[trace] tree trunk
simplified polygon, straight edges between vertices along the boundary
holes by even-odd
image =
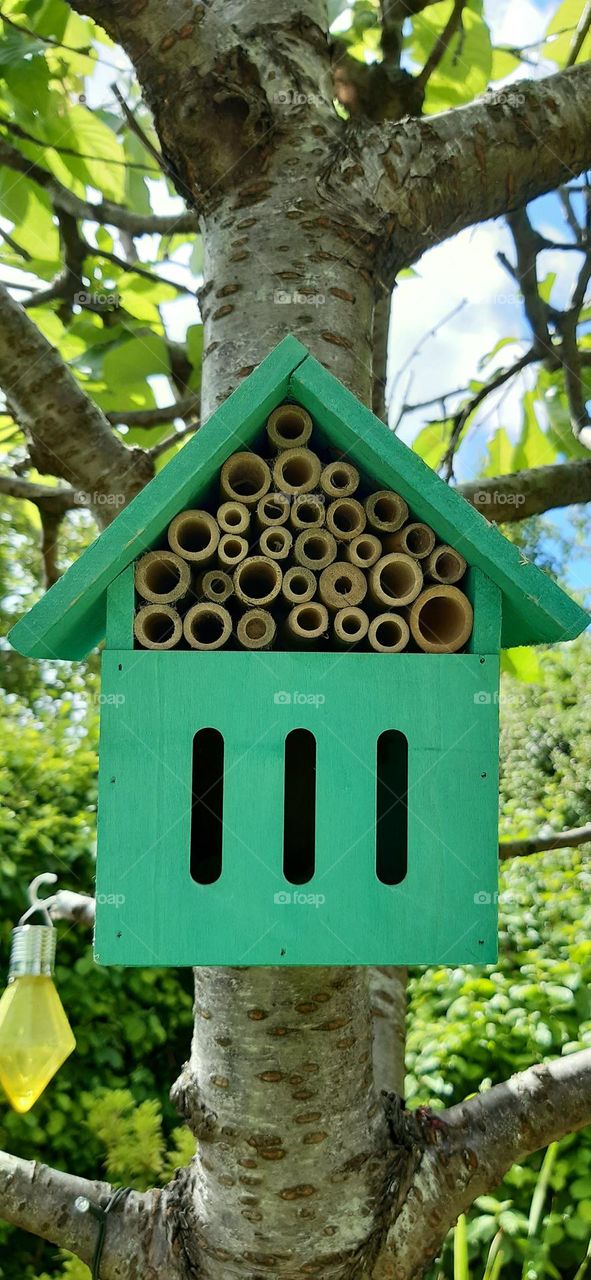
[[[200,298],[204,323],[203,416],[207,417],[289,331],[368,405],[371,398],[373,295],[370,238],[360,232],[344,210],[333,210],[320,200],[309,172],[310,158],[296,136],[296,141],[279,149],[265,176],[248,183],[204,220],[204,283]]]

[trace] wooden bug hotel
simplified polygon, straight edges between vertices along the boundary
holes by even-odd
[[[244,382],[11,632],[12,644],[32,657],[82,659],[103,640],[95,958],[103,964],[170,965],[485,963],[496,959],[498,692],[500,648],[572,639],[588,625],[586,613],[392,434],[290,336]]]

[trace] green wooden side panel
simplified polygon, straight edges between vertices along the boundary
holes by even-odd
[[[175,514],[206,492],[229,454],[249,445],[273,408],[286,397],[290,372],[308,355],[306,349],[295,338],[287,337],[275,350],[236,390],[191,440],[116,518],[10,633],[11,642],[18,651],[33,657],[82,658],[104,638],[106,623],[106,591],[109,584],[134,558],[151,545]]]
[[[397,655],[269,652],[264,654],[121,651],[104,652],[97,880],[96,958],[100,963],[148,966],[476,963],[494,962],[497,952],[498,656],[401,654]],[[205,727],[220,730],[225,740],[223,871],[216,883],[201,886],[190,878],[191,767],[193,734]],[[283,877],[284,743],[293,728],[308,728],[316,738],[316,862],[312,880],[296,888]],[[408,738],[408,872],[399,885],[383,885],[375,876],[376,740],[385,729],[398,729]]]
[[[108,587],[107,596],[106,648],[111,649],[120,649],[133,650],[134,646],[134,631],[133,633],[135,591],[134,586],[134,565],[130,564]]]
[[[373,414],[315,360],[310,356],[293,374],[290,381],[290,391],[311,413],[329,444],[335,445],[381,487],[393,487],[408,501],[417,518],[431,524],[442,539],[452,544],[470,563],[482,569],[496,582],[505,597],[508,607],[503,617],[502,644],[510,646],[572,639],[588,626],[589,616],[546,575],[524,559],[520,551],[476,510],[440,479],[425,463],[389,431],[376,431],[377,421]]]
[[[474,625],[468,646],[469,652],[481,654],[497,654],[501,646],[502,598],[499,587],[479,569],[475,567],[469,567],[463,585],[474,609]]]

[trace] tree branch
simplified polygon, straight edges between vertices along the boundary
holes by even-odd
[[[90,220],[102,225],[111,225],[135,235],[150,234],[172,234],[198,230],[197,215],[188,211],[177,214],[161,215],[149,215],[139,214],[115,203],[103,200],[99,204],[84,200],[71,192],[41,166],[25,157],[19,150],[0,137],[0,163],[26,176],[47,192],[55,207],[63,209],[77,218]]]
[[[75,490],[69,487],[60,486],[55,488],[48,486],[30,482],[15,475],[0,474],[0,493],[14,498],[27,500],[51,512],[62,515],[67,511],[83,504],[78,502]]]
[[[511,840],[502,840],[499,845],[499,856],[502,861],[517,857],[521,857],[562,848],[577,847],[591,841],[591,823],[581,827],[569,829],[548,835],[539,835]]]
[[[153,463],[142,450],[128,448],[115,436],[102,412],[87,397],[59,355],[4,286],[0,285],[0,381],[11,412],[23,429],[28,440],[31,460],[40,472],[63,477],[77,490],[86,492],[80,501],[93,509],[101,526],[108,523],[118,511],[153,475]]]
[[[74,1204],[77,1197],[84,1197],[92,1201],[102,1203],[113,1193],[109,1183],[91,1181],[62,1172],[32,1161],[24,1160],[0,1151],[0,1216],[6,1221],[63,1248],[70,1250],[86,1261],[90,1260],[94,1248],[97,1226],[96,1221],[91,1215],[78,1212]]]
[[[580,17],[575,34],[567,58],[565,66],[569,67],[575,64],[588,34],[591,29],[591,0],[587,0],[587,3]]]
[[[548,510],[591,501],[591,458],[554,465],[543,466],[496,477],[488,477],[459,485],[457,490],[489,520],[501,523],[513,523],[542,513]]]
[[[190,423],[181,430],[170,435],[148,450],[150,458],[154,461],[188,436],[194,434],[199,428],[201,424],[197,421]]]
[[[530,1068],[466,1102],[436,1114],[415,1171],[373,1269],[372,1280],[384,1280],[395,1275],[397,1280],[418,1280],[440,1248],[448,1229],[478,1196],[493,1190],[513,1163],[591,1122],[591,1049]]]
[[[367,225],[386,240],[382,268],[385,282],[392,282],[399,269],[414,262],[426,249],[466,227],[511,211],[581,172],[591,161],[591,134],[586,124],[591,93],[591,63],[586,63],[542,80],[523,80],[470,104],[434,116],[375,126],[352,122],[325,178],[325,196],[349,208],[353,184],[357,199],[367,208]],[[381,210],[382,218],[377,227],[375,209]]]
[[[453,417],[449,442],[441,463],[441,470],[444,479],[449,480],[453,474],[453,468],[455,453],[460,442],[463,430],[469,418],[488,396],[518,374],[526,367],[541,358],[535,348],[531,348],[512,365],[494,375],[489,382],[485,383]]]
[[[136,428],[147,428],[156,427],[179,418],[184,418],[200,410],[200,397],[195,394],[191,394],[170,405],[148,410],[132,410],[110,411],[105,414],[107,421],[114,426],[123,425]]]

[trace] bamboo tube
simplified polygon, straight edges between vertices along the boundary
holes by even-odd
[[[297,564],[317,572],[325,568],[336,558],[337,552],[336,540],[330,532],[324,529],[313,529],[306,531],[302,531],[296,538],[294,549],[294,558]]]
[[[369,626],[369,618],[365,610],[355,607],[346,607],[336,613],[333,620],[333,631],[335,640],[340,647],[347,647],[361,643],[367,634]]]
[[[283,526],[265,528],[260,536],[259,545],[261,553],[274,560],[284,560],[289,556],[293,540],[291,532]]]
[[[282,589],[283,600],[291,604],[304,603],[312,599],[316,591],[317,584],[315,574],[309,569],[296,565],[288,569],[283,576]]]
[[[323,603],[332,611],[340,610],[347,606],[358,606],[365,597],[367,590],[367,580],[362,570],[348,562],[336,561],[331,564],[321,572],[319,580],[319,596]]]
[[[271,474],[267,463],[254,452],[243,451],[230,456],[222,466],[220,474],[220,495],[223,500],[238,501],[249,508],[255,506],[263,495],[269,490],[271,482]]]
[[[296,605],[289,613],[286,622],[286,637],[288,644],[298,646],[311,645],[324,637],[328,629],[328,611],[324,605],[316,602],[309,602]]]
[[[276,624],[274,618],[267,610],[257,608],[248,611],[239,619],[236,630],[238,643],[244,648],[250,650],[268,649],[272,646],[276,632]]]
[[[366,523],[366,514],[362,504],[353,498],[342,498],[331,502],[327,510],[326,521],[327,528],[339,540],[349,542],[362,533]]]
[[[358,470],[352,464],[338,459],[326,465],[322,470],[320,480],[321,487],[326,496],[332,499],[352,496],[357,490],[360,479]]]
[[[345,556],[351,563],[363,569],[371,568],[383,554],[383,549],[381,541],[377,536],[364,532],[353,539],[344,549]]]
[[[168,530],[168,540],[173,551],[192,563],[198,563],[204,568],[213,560],[220,536],[220,530],[215,520],[208,512],[201,510],[186,510],[178,514],[172,521]]]
[[[290,500],[286,494],[274,492],[270,492],[259,500],[256,509],[257,524],[259,528],[280,526],[287,522],[290,512]]]
[[[453,585],[461,579],[466,570],[467,565],[465,559],[454,549],[447,545],[442,545],[435,548],[428,557],[424,565],[425,576],[437,583],[448,585]]]
[[[248,553],[248,543],[247,538],[232,534],[224,534],[219,540],[217,557],[220,566],[227,569],[234,569],[238,563],[245,559]]]
[[[371,569],[369,575],[370,593],[375,603],[390,607],[399,606],[410,603],[418,596],[423,584],[423,575],[419,564],[415,559],[402,553],[395,552],[382,557]]]
[[[206,571],[199,579],[197,585],[197,593],[216,603],[222,604],[233,595],[233,585],[231,575],[219,569],[212,569]]]
[[[464,593],[454,586],[444,585],[434,585],[423,591],[410,607],[409,618],[411,632],[419,648],[428,653],[455,653],[465,645],[472,631],[473,619],[472,606]]]
[[[312,433],[313,427],[312,419],[305,409],[299,405],[293,404],[284,404],[276,408],[271,414],[267,422],[267,434],[270,444],[275,450],[280,451],[306,445]]]
[[[149,604],[141,608],[135,616],[134,623],[134,634],[140,646],[146,649],[157,650],[163,650],[170,649],[176,646],[182,637],[182,623],[178,612],[169,605],[165,604]]]
[[[377,652],[394,653],[406,649],[410,636],[409,626],[405,619],[396,613],[383,613],[373,618],[369,626],[368,639],[371,648]]]
[[[431,554],[435,545],[435,533],[427,524],[412,521],[396,532],[383,538],[384,550],[389,551],[401,551],[418,559],[423,559]]]
[[[289,494],[306,493],[316,489],[320,479],[321,463],[317,455],[307,448],[295,449],[295,448],[283,450],[277,457],[273,466],[273,480],[275,488],[281,492]]]
[[[221,504],[217,512],[217,521],[223,533],[243,535],[248,533],[250,524],[250,513],[248,509],[242,502],[230,501]]]
[[[297,531],[304,529],[323,526],[325,517],[325,504],[323,495],[313,494],[306,494],[294,497],[291,509],[290,522],[293,529]]]
[[[408,506],[401,496],[391,491],[376,491],[366,499],[365,506],[367,522],[371,529],[379,533],[389,533],[394,532],[400,528],[408,517]]]
[[[145,600],[154,603],[171,603],[182,598],[189,591],[191,577],[189,566],[185,560],[168,550],[146,552],[135,565],[135,586],[138,593]]]
[[[191,648],[203,651],[220,649],[226,644],[232,633],[232,623],[229,611],[219,604],[207,602],[202,602],[192,606],[185,616],[183,627],[185,639]]]
[[[280,593],[282,582],[282,571],[277,561],[268,559],[262,556],[252,556],[244,560],[239,564],[234,573],[234,590],[239,601],[243,604],[262,607],[271,603]]]

